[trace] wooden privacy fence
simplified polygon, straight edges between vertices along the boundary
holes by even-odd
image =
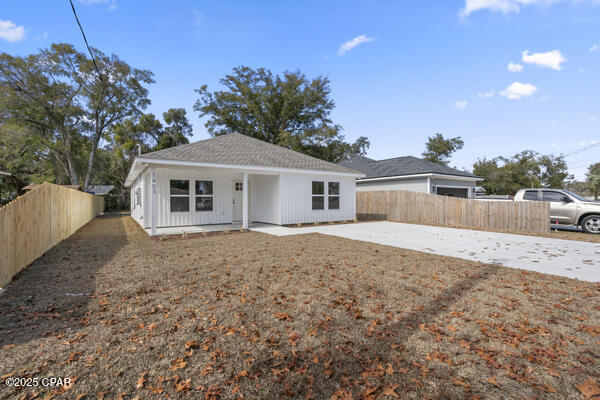
[[[80,228],[103,211],[104,203],[103,197],[97,196],[49,183],[44,183],[29,192],[0,208],[0,287],[5,285],[20,271],[48,250],[71,235]]]
[[[393,190],[391,191],[360,191],[356,193],[357,199],[356,206],[358,218],[367,219],[382,219],[409,223],[484,229],[493,229],[507,231],[549,232],[550,228],[550,211],[548,203],[542,202],[485,201],[473,199],[467,199],[405,191]]]

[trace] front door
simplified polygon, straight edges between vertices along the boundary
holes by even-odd
[[[233,184],[233,222],[241,222],[243,215],[243,181],[234,181]]]

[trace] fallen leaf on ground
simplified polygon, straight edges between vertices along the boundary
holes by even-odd
[[[581,384],[575,386],[582,394],[586,400],[591,399],[592,397],[600,395],[600,386],[595,379],[589,377],[587,381],[586,381]]]

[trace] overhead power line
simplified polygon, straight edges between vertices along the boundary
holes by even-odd
[[[574,150],[563,155],[566,157],[569,157],[573,155],[575,155],[588,150],[591,148],[593,148],[600,145],[600,142],[594,142],[596,143],[592,143],[582,148]]]
[[[584,164],[590,160],[597,159],[595,160],[600,160],[600,155],[594,155],[596,156],[589,157],[582,159],[577,160],[570,162],[567,163],[568,166],[575,166],[575,165],[583,163]]]
[[[104,90],[108,100],[109,96],[108,91],[106,87],[102,78],[102,74],[101,74],[95,59],[95,57],[89,45],[84,31],[79,19],[72,0],[69,0],[71,7],[73,13],[82,35],[86,46],[90,55],[95,69],[98,75],[101,85]]]

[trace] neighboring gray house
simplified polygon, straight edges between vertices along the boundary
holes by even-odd
[[[355,180],[364,175],[360,172],[240,134],[228,134],[197,142],[136,156],[125,183],[125,187],[131,187],[131,216],[144,228],[148,228],[153,236],[158,233],[157,228],[229,224],[238,223],[246,229],[251,222],[257,222],[281,225],[320,222],[351,220],[355,218]]]
[[[357,191],[384,190],[403,190],[465,198],[474,198],[477,182],[484,179],[472,174],[411,156],[400,157],[382,160],[375,160],[362,156],[356,156],[350,159],[340,162],[339,165],[363,172],[366,176],[357,180]]]

